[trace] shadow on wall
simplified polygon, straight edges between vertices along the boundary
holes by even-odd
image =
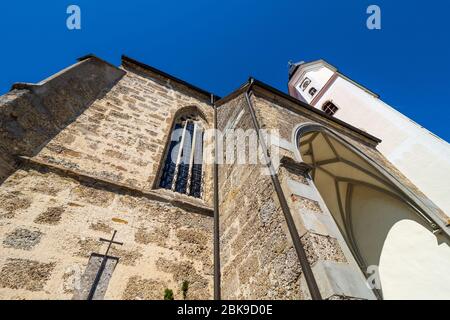
[[[416,206],[412,200],[368,162],[341,142],[325,132],[314,131],[303,135],[299,145],[302,159],[313,168],[311,173],[314,183],[337,225],[351,252],[366,276],[372,275],[375,270],[378,274],[380,280],[377,293],[380,299],[450,299],[450,275],[447,270],[450,263],[450,240],[444,233],[440,234],[434,222],[429,219],[420,207]]]
[[[103,97],[124,75],[124,71],[93,56],[88,56],[72,66],[53,76],[37,84],[18,83],[13,85],[12,91],[0,97],[0,183],[4,182],[18,167],[20,163],[20,156],[33,157],[61,131],[81,115],[94,101]]]
[[[380,279],[381,288],[384,299],[450,299],[450,276],[447,269],[450,264],[450,253],[449,240],[445,237],[436,236],[428,224],[407,204],[380,192],[363,186],[355,187],[352,203],[352,226],[356,244],[367,265],[377,266]]]

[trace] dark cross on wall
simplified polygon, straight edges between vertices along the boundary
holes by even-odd
[[[117,232],[115,229],[111,239],[110,240],[102,238],[99,239],[100,241],[109,243],[107,249],[105,253],[102,257],[101,263],[93,283],[92,284],[87,300],[93,300],[96,290],[109,257],[108,256],[110,249],[113,244],[118,245],[123,245],[123,243],[121,242],[114,241]]]

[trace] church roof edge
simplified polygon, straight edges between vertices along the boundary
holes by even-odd
[[[158,74],[163,77],[171,80],[187,87],[193,90],[198,92],[203,95],[210,97],[214,97],[215,102],[216,101],[221,99],[221,97],[201,88],[174,76],[165,72],[134,59],[128,56],[124,55],[122,55],[122,62],[127,62],[138,66],[142,68]]]
[[[198,92],[203,95],[214,99],[215,104],[218,106],[222,105],[233,98],[247,90],[251,90],[252,86],[257,86],[292,102],[324,117],[345,127],[377,143],[382,142],[378,138],[343,121],[334,117],[329,116],[324,112],[279,90],[265,83],[250,76],[246,82],[238,88],[223,98],[189,83],[172,75],[134,59],[125,55],[121,55],[122,63],[127,62],[135,65],[155,73],[161,76],[176,82]],[[113,65],[102,59],[92,54],[88,54],[78,59],[78,61],[82,61],[91,58],[97,59],[113,67]],[[328,64],[325,60],[321,59],[307,63],[314,63],[322,61]],[[303,62],[297,66],[307,64]]]
[[[116,69],[118,69],[118,67],[99,57],[94,54],[90,53],[78,58],[77,61],[79,62],[92,58],[100,61]]]
[[[280,90],[250,76],[247,81],[240,87],[225,97],[217,101],[217,106],[222,105],[245,91],[249,91],[253,86],[257,86],[270,92],[295,104],[299,106],[307,109],[338,124],[359,134],[371,140],[377,144],[382,140],[376,137],[337,118],[330,116],[323,111],[293,97],[288,94],[281,91]]]
[[[263,82],[253,78],[253,85],[257,85],[294,103],[298,105],[316,113],[324,117],[345,127],[379,144],[382,140],[362,130],[351,125],[346,122],[334,117],[327,114],[323,111],[314,107],[283,92]]]

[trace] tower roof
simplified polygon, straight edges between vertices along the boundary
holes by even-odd
[[[318,59],[316,60],[310,61],[308,62],[302,61],[295,63],[289,63],[289,78],[288,80],[290,81],[300,67],[304,67],[303,68],[317,64],[321,64],[325,66],[343,78],[352,83],[363,90],[377,98],[381,97],[380,96],[380,95],[367,88],[367,87],[352,79],[338,70],[337,68],[325,60],[323,59]]]

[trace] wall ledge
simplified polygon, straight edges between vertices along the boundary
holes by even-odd
[[[188,197],[158,190],[145,191],[141,189],[134,188],[130,186],[102,178],[94,177],[90,175],[84,174],[53,164],[48,163],[37,159],[24,156],[18,156],[18,161],[23,167],[30,168],[43,172],[49,171],[64,177],[70,177],[80,182],[89,184],[96,188],[109,190],[138,197],[143,197],[152,200],[166,203],[184,210],[212,217],[214,213],[214,209],[202,203],[202,201],[195,199],[188,199]]]

